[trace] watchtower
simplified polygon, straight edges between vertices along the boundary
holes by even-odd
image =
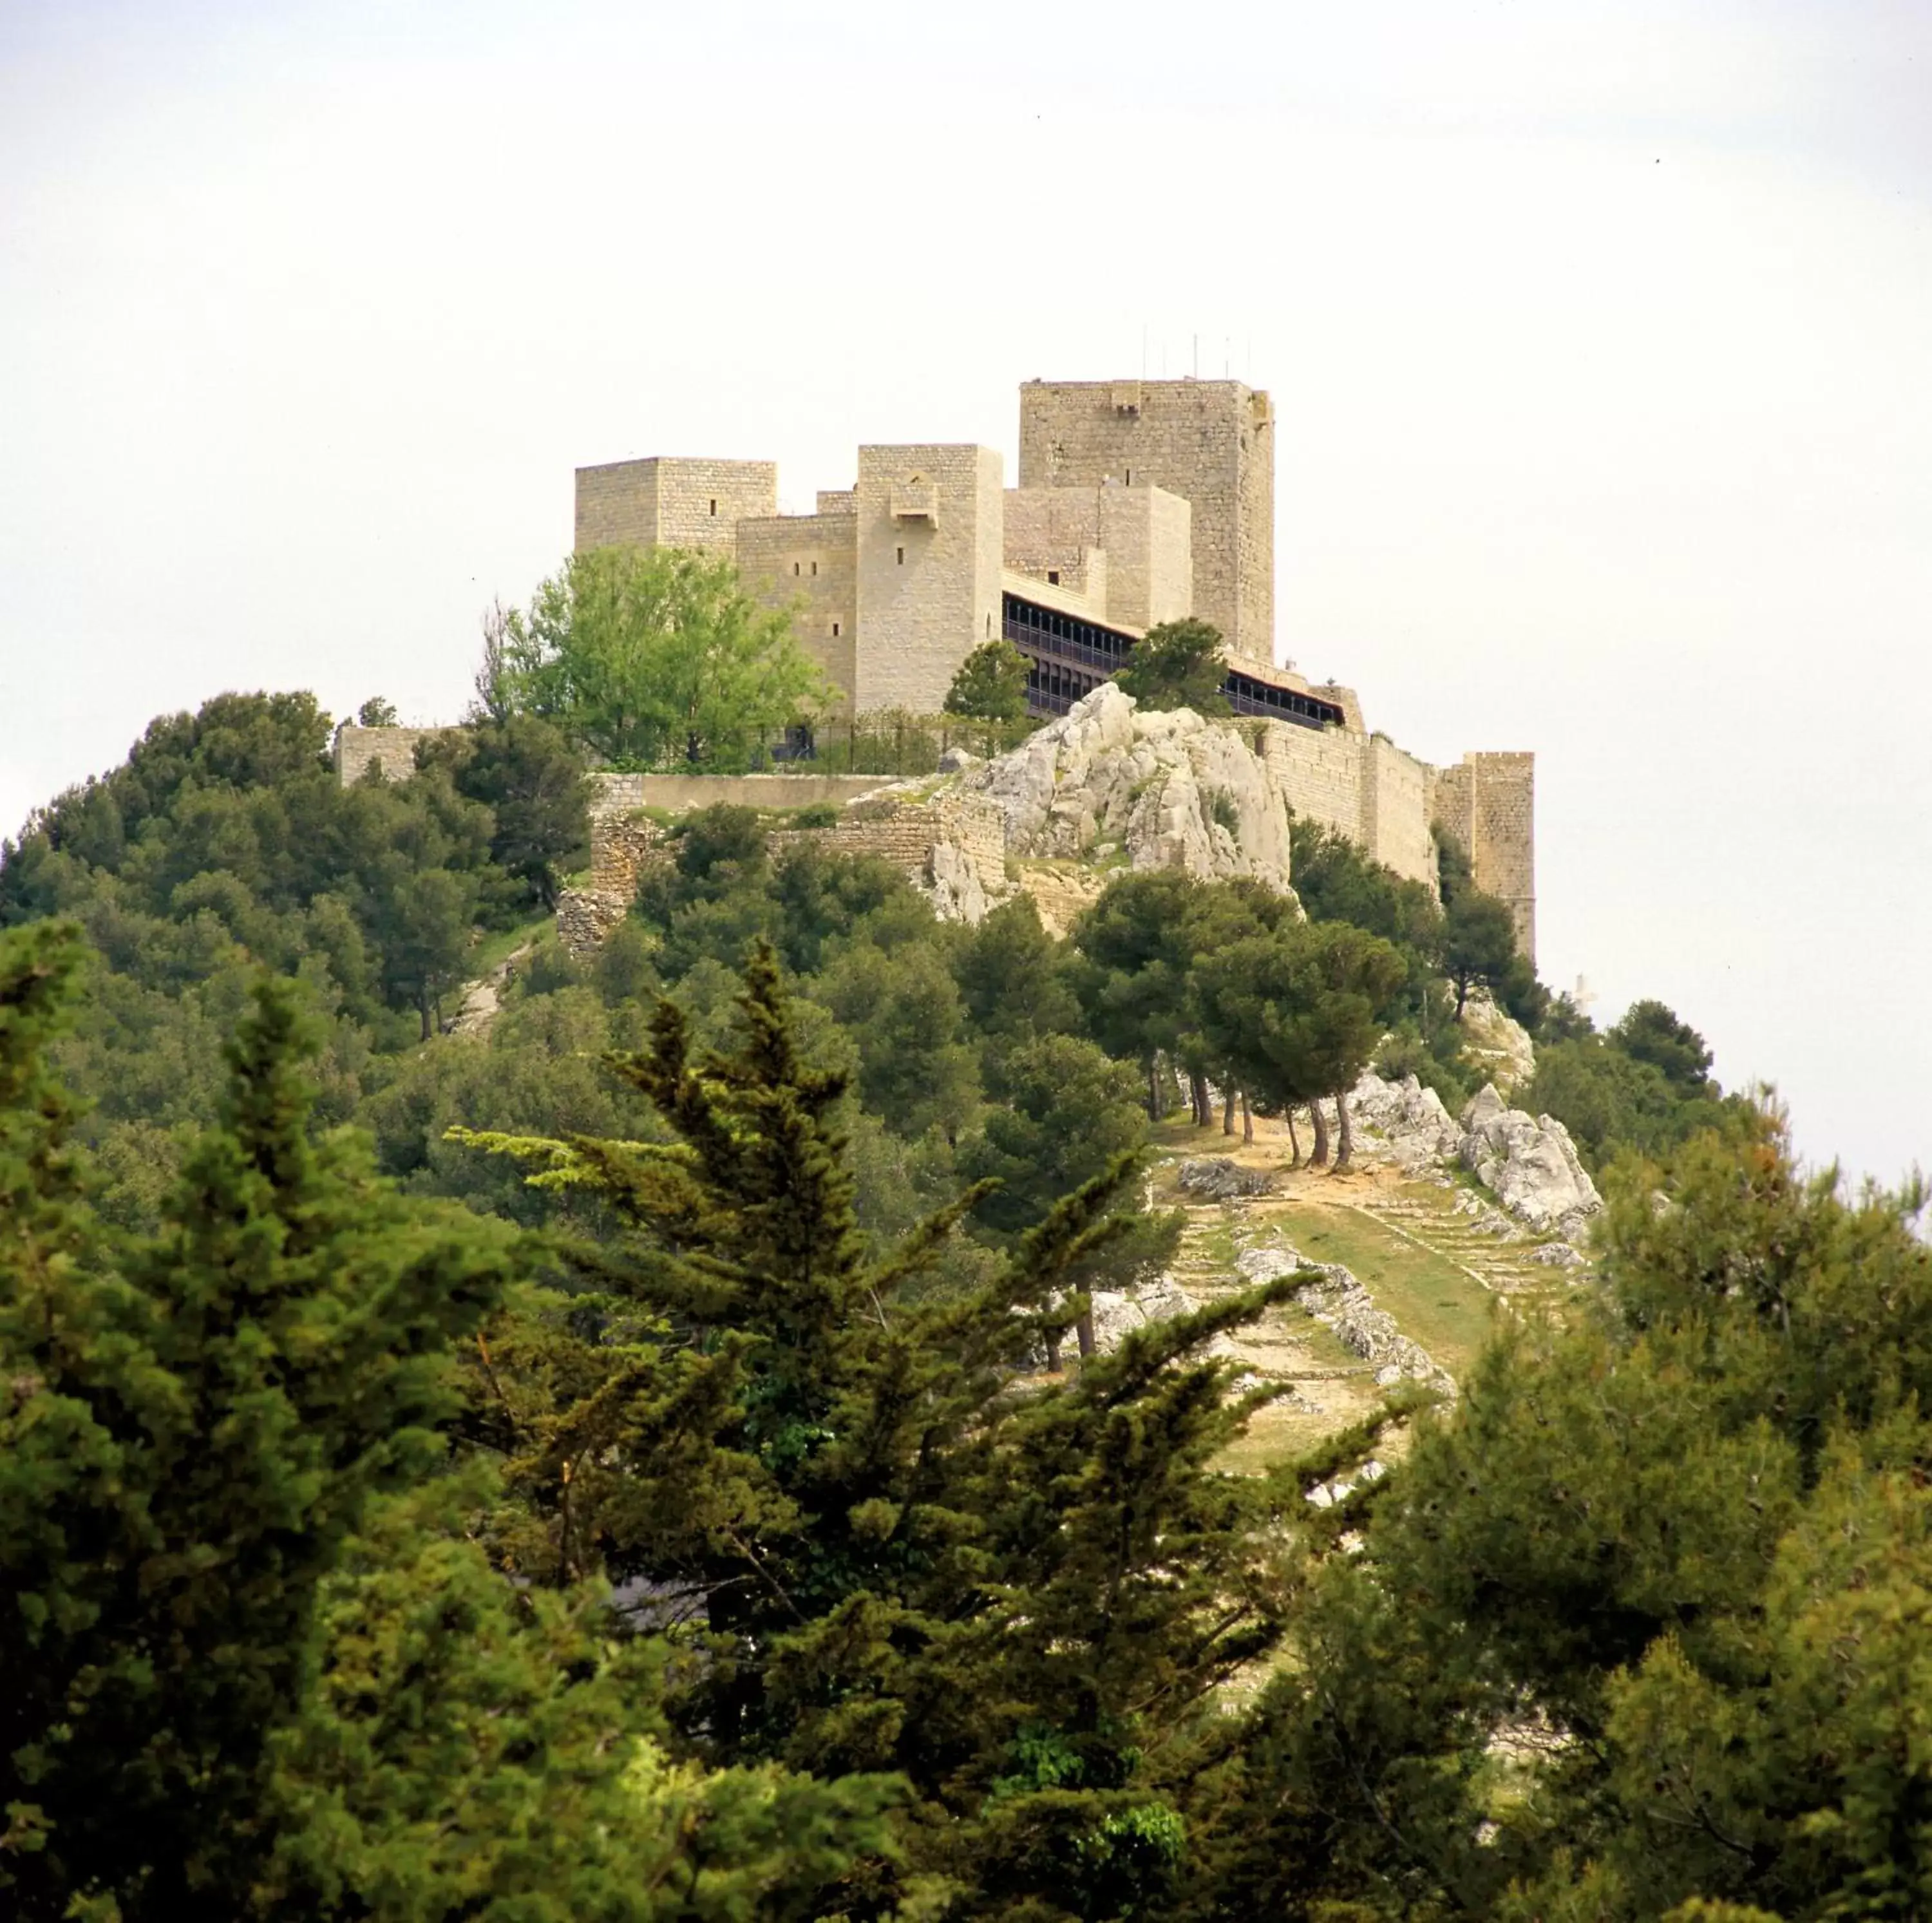
[[[1160,487],[1190,502],[1193,614],[1220,628],[1231,657],[1268,668],[1274,662],[1274,415],[1268,395],[1236,381],[1028,382],[1021,388],[1020,488]]]

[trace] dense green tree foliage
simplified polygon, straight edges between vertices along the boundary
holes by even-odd
[[[538,587],[527,610],[513,610],[486,624],[484,664],[478,680],[480,706],[490,716],[536,716],[554,724],[604,766],[648,767],[675,762],[718,769],[745,766],[788,725],[808,718],[832,697],[823,675],[793,638],[789,616],[763,608],[744,591],[730,561],[688,550],[614,546],[577,552]]]
[[[998,722],[1016,722],[1025,715],[1030,667],[1027,657],[1013,644],[1001,638],[986,641],[971,651],[962,664],[944,698],[944,712],[965,717]]]
[[[1378,1508],[1361,1559],[1324,1571],[1298,1637],[1307,1640],[1257,1714],[1228,1870],[1202,1915],[1315,1915],[1325,1901],[1360,1915],[1658,1918],[1699,1897],[1785,1918],[1907,1916],[1923,1910],[1932,1877],[1919,1718],[1928,1602],[1924,1472],[1932,1354],[1932,1257],[1912,1230],[1919,1193],[1845,1201],[1832,1180],[1800,1173],[1774,1121],[1759,1116],[1697,1138],[1667,1168],[1639,1167],[1618,1187],[1609,1224],[1603,1296],[1556,1324],[1500,1331],[1451,1413],[1418,1426],[1412,1456]]]
[[[1776,1126],[1718,1089],[1702,1036],[1654,1001],[1600,1034],[1508,956],[1490,974],[1539,1043],[1527,1104],[1565,1119],[1614,1196],[1603,1282],[1550,1322],[1507,1322],[1446,1408],[1396,1408],[1263,1478],[1216,1468],[1249,1404],[1211,1345],[1255,1300],[1155,1327],[1062,1372],[1090,1296],[1166,1265],[1178,1232],[1133,1172],[1185,1091],[1329,1124],[1366,1060],[1413,1064],[1454,1104],[1474,1090],[1444,962],[1474,886],[1444,855],[1450,909],[1306,823],[1293,824],[1300,908],[1252,884],[1123,874],[1061,943],[1022,896],[970,928],[945,924],[889,865],[836,855],[800,817],[716,808],[680,817],[627,921],[580,964],[533,922],[581,844],[577,754],[542,718],[510,711],[430,747],[408,778],[339,786],[311,700],[232,695],[152,727],[121,770],[52,803],[0,866],[0,1908],[23,1917],[593,1919],[1288,1918],[1839,1918],[1924,1909],[1925,1372],[1932,1294],[1908,1196],[1852,1201],[1795,1170]],[[438,1034],[436,999],[514,942],[528,943],[487,1036]],[[1305,1492],[1372,1453],[1396,1467],[1325,1508]]]
[[[560,730],[532,716],[513,715],[501,722],[484,722],[433,739],[418,753],[418,764],[432,767],[446,761],[457,792],[490,808],[493,826],[489,850],[490,862],[518,886],[511,906],[554,910],[562,874],[587,857],[589,785],[582,759]]]
[[[286,985],[259,986],[230,1044],[218,1121],[196,1143],[156,1234],[125,1238],[98,1220],[72,1133],[75,1104],[48,1067],[49,1046],[70,1009],[80,950],[72,930],[48,922],[0,939],[0,1898],[10,1917],[128,1923],[194,1915],[391,1919],[734,1918],[808,1913],[812,1892],[895,1847],[882,1820],[896,1792],[876,1780],[820,1785],[772,1766],[717,1772],[666,1749],[660,1649],[646,1638],[615,1646],[595,1593],[520,1594],[488,1566],[469,1524],[490,1492],[487,1458],[453,1477],[439,1432],[464,1401],[451,1346],[507,1298],[518,1260],[510,1237],[461,1212],[406,1203],[374,1176],[357,1136],[313,1133],[301,1014]]]
[[[860,1234],[841,1122],[845,1078],[812,1067],[800,1048],[774,953],[761,944],[750,958],[739,1043],[729,1054],[696,1051],[682,1013],[661,1003],[647,1048],[611,1065],[652,1102],[676,1138],[662,1149],[596,1139],[480,1141],[538,1166],[539,1181],[596,1192],[625,1225],[618,1240],[578,1248],[582,1291],[488,1345],[477,1421],[509,1454],[511,1482],[542,1526],[517,1534],[518,1566],[546,1581],[604,1568],[680,1618],[672,1639],[703,1652],[673,1683],[672,1720],[714,1764],[896,1774],[910,1786],[910,1884],[889,1861],[841,1901],[854,1914],[877,1914],[903,1892],[945,1893],[946,1916],[1097,1918],[1157,1908],[1177,1888],[1186,1834],[1178,1804],[1204,1760],[1197,1736],[1217,1688],[1278,1635],[1282,1574],[1263,1525],[1276,1499],[1270,1486],[1208,1472],[1246,1408],[1205,1349],[1287,1284],[1148,1330],[1068,1382],[1016,1399],[1010,1375],[1031,1348],[1078,1316],[1078,1266],[1130,1231],[1108,1206],[1132,1174],[1132,1100],[1115,1090],[1124,1150],[1038,1217],[973,1288],[936,1294],[914,1286],[982,1191],[968,1190],[894,1245],[875,1249]]]
[[[1155,625],[1134,645],[1126,664],[1114,677],[1121,688],[1150,710],[1187,708],[1208,716],[1225,716],[1230,710],[1221,688],[1228,672],[1221,631],[1206,622],[1189,617]]]

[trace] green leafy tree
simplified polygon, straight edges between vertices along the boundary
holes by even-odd
[[[1461,1021],[1470,988],[1478,983],[1494,988],[1505,981],[1517,956],[1514,919],[1506,904],[1471,886],[1456,892],[1444,914],[1442,952],[1443,970],[1456,988],[1455,1018]]]
[[[944,702],[945,712],[994,722],[1016,722],[1025,716],[1030,664],[1026,656],[1011,643],[1000,638],[983,642],[968,655],[950,686]]]
[[[1412,1455],[1366,1525],[1360,1558],[1324,1570],[1246,1744],[1222,1887],[1200,1914],[1310,1913],[1327,1902],[1370,1917],[1442,1913],[1610,1919],[1750,1915],[1810,1918],[1915,1914],[1932,1886],[1918,1678],[1932,1600],[1932,1514],[1922,1473],[1932,1378],[1932,1257],[1914,1230],[1922,1192],[1844,1198],[1833,1179],[1802,1174],[1774,1119],[1760,1115],[1692,1139],[1666,1168],[1638,1164],[1612,1185],[1598,1292],[1558,1322],[1502,1326],[1450,1411],[1417,1427]],[[1484,1764],[1500,1736],[1524,1760],[1504,1795]]]
[[[1608,1031],[1607,1040],[1634,1060],[1654,1066],[1675,1088],[1693,1096],[1711,1093],[1712,1054],[1702,1036],[1660,1000],[1645,1000],[1634,1003],[1622,1019]]]
[[[1148,1143],[1148,1120],[1132,1069],[1112,1060],[1093,1043],[1066,1034],[1048,1034],[1021,1044],[1000,1056],[995,1096],[978,1133],[962,1142],[957,1166],[968,1180],[998,1184],[974,1208],[976,1221],[1004,1244],[1043,1222],[1060,1198],[1103,1176],[1125,1156],[1138,1156]],[[1118,1236],[1070,1269],[1069,1283],[1076,1288],[1129,1289],[1171,1264],[1178,1250],[1184,1219],[1178,1213],[1149,1210],[1136,1190],[1118,1196],[1108,1214]],[[1091,1316],[1083,1315],[1076,1324],[1083,1358],[1094,1352]],[[1048,1343],[1048,1366],[1058,1366],[1058,1343]]]
[[[1306,1102],[1315,1128],[1314,1163],[1325,1165],[1329,1147],[1323,1100],[1336,1101],[1340,1136],[1337,1167],[1348,1166],[1353,1143],[1346,1096],[1372,1057],[1388,1004],[1406,979],[1403,958],[1391,945],[1343,922],[1299,924],[1284,921],[1274,928],[1200,954],[1190,985],[1198,1018],[1214,1054],[1232,1065],[1270,1108],[1286,1112]]]
[[[0,1361],[13,1391],[0,1436],[0,1655],[9,1683],[0,1712],[0,1800],[11,1822],[0,1869],[18,1916],[56,1917],[113,1901],[124,1918],[178,1916],[203,1904],[237,1914],[272,1827],[264,1808],[271,1736],[300,1702],[316,1593],[374,1496],[421,1472],[433,1420],[454,1407],[442,1343],[478,1318],[506,1277],[500,1239],[471,1222],[409,1212],[374,1182],[353,1138],[310,1141],[301,1023],[288,988],[264,986],[230,1052],[233,1082],[220,1126],[195,1149],[160,1234],[113,1263],[76,1214],[62,1108],[38,1064],[76,957],[70,938],[37,929],[0,962],[8,1188],[22,1194],[0,1262]]]
[[[1222,690],[1228,672],[1222,634],[1209,622],[1190,617],[1156,625],[1133,646],[1126,664],[1114,677],[1122,689],[1150,710],[1187,708],[1204,716],[1224,716],[1231,712]]]
[[[383,698],[374,697],[362,703],[357,712],[357,724],[366,728],[386,728],[398,725],[398,712],[393,704]]]
[[[581,759],[560,729],[531,715],[514,715],[500,723],[479,724],[427,741],[418,748],[418,763],[426,766],[448,766],[456,793],[491,810],[489,860],[518,885],[510,910],[526,914],[531,907],[555,910],[562,869],[587,857],[590,788]]]
[[[980,1042],[986,1072],[995,1075],[999,1058],[1007,1048],[1051,1035],[1077,1034],[1084,1024],[1078,988],[1078,956],[1073,950],[1048,934],[1031,896],[1022,893],[989,912],[977,926],[967,929],[952,952],[952,969],[973,1034]]]
[[[1071,939],[1088,964],[1080,986],[1090,1031],[1111,1054],[1139,1062],[1148,1081],[1149,1118],[1159,1120],[1169,1106],[1161,1084],[1160,1058],[1175,1055],[1187,1030],[1189,972],[1193,955],[1186,922],[1197,884],[1176,870],[1156,870],[1125,875],[1113,881],[1076,925]]]
[[[540,1180],[590,1187],[620,1215],[626,1235],[580,1255],[592,1292],[548,1324],[490,1338],[510,1474],[549,1534],[676,1605],[697,1660],[677,1671],[670,1713],[719,1766],[778,1760],[836,1774],[898,1771],[914,1798],[898,1834],[914,1884],[888,1862],[839,1888],[837,1910],[878,1914],[914,1886],[959,1917],[1117,1917],[1129,1904],[1161,1914],[1188,1872],[1187,1802],[1210,1762],[1212,1691],[1274,1641],[1283,1593],[1267,1528],[1268,1490],[1208,1472],[1244,1413],[1202,1346],[1291,1285],[1144,1330],[1068,1384],[1015,1397],[1009,1372],[1046,1328],[1066,1327],[1078,1304],[1060,1299],[1070,1268],[1114,1235],[1104,1211],[1130,1174],[1120,1163],[1052,1210],[995,1270],[956,1294],[919,1289],[973,1191],[894,1246],[874,1250],[857,1232],[842,1135],[844,1078],[808,1069],[769,952],[749,968],[737,1048],[694,1055],[682,1015],[661,1004],[650,1049],[612,1064],[653,1100],[678,1139],[662,1151],[615,1142],[488,1142],[538,1164]],[[652,1325],[670,1339],[646,1358]]]
[[[818,980],[814,992],[856,1042],[860,1060],[856,1084],[863,1103],[900,1134],[916,1136],[937,1126],[952,1141],[964,1128],[976,1105],[980,1085],[974,1054],[965,1040],[961,997],[943,957],[930,942],[910,944],[890,950],[862,941],[848,946]]]
[[[1210,1075],[1226,1091],[1223,1132],[1232,1133],[1234,1106],[1238,1100],[1244,1109],[1244,1136],[1252,1140],[1252,1097],[1240,1040],[1219,1024],[1201,999],[1198,976],[1200,961],[1250,938],[1268,934],[1282,926],[1294,914],[1292,899],[1246,878],[1197,886],[1190,898],[1184,933],[1190,958],[1180,1051],[1195,1087],[1196,1120],[1203,1126],[1211,1124],[1207,1078]]]
[[[740,766],[786,726],[810,716],[830,697],[822,674],[794,640],[788,615],[765,609],[745,592],[730,562],[682,550],[610,547],[577,553],[538,588],[527,612],[510,613],[494,638],[486,632],[485,711],[531,713],[554,723],[606,766],[649,767],[673,760],[706,766]]]

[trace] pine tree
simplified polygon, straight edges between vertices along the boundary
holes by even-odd
[[[774,958],[762,950],[747,969],[741,1048],[698,1056],[677,1009],[660,1005],[649,1050],[612,1065],[653,1102],[678,1138],[674,1146],[472,1138],[542,1165],[536,1180],[589,1188],[626,1225],[618,1244],[578,1251],[583,1294],[552,1305],[547,1328],[492,1332],[496,1385],[479,1388],[478,1411],[500,1410],[514,1483],[542,1520],[560,1571],[564,1538],[651,1603],[689,1658],[673,1663],[670,1710],[686,1741],[714,1766],[776,1762],[840,1774],[896,1771],[910,1783],[904,1876],[882,1859],[872,1887],[841,1888],[850,1915],[872,1914],[937,1876],[958,1916],[1112,1916],[1185,1874],[1185,1806],[1214,1691],[1279,1634],[1282,1580],[1263,1527],[1276,1493],[1209,1468],[1247,1412],[1204,1347],[1291,1284],[1144,1331],[1064,1385],[1019,1392],[1016,1370],[1084,1306],[1064,1280],[1115,1233],[1105,1214],[1132,1169],[1121,1160],[1048,1213],[989,1282],[939,1298],[916,1287],[976,1190],[879,1253],[857,1233],[840,1120],[845,1080],[802,1063]],[[640,1355],[634,1332],[658,1330],[656,1358]]]
[[[501,1237],[404,1208],[374,1181],[352,1139],[310,1140],[302,1023],[291,988],[263,986],[230,1051],[232,1087],[221,1124],[196,1151],[160,1237],[116,1250],[80,1229],[59,1140],[67,1121],[39,1060],[59,986],[76,965],[71,943],[32,929],[6,965],[8,1084],[10,1186],[27,1191],[5,1253],[4,1366],[12,1395],[0,1456],[0,1626],[8,1684],[0,1748],[4,1798],[19,1840],[4,1862],[20,1914],[56,1916],[89,1892],[116,1897],[125,1916],[165,1916],[244,1887],[260,1838],[266,1741],[296,1703],[316,1589],[372,1496],[421,1472],[431,1424],[452,1406],[444,1340],[481,1315],[506,1272]]]

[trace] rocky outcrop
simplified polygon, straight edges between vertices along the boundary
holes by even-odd
[[[1191,1296],[1170,1277],[1162,1274],[1131,1293],[1096,1290],[1091,1292],[1090,1299],[1096,1350],[1105,1354],[1117,1348],[1126,1335],[1136,1328],[1192,1312],[1198,1305]]]
[[[1376,1306],[1368,1291],[1346,1266],[1309,1262],[1290,1244],[1280,1244],[1248,1250],[1238,1260],[1237,1268],[1251,1286],[1310,1270],[1321,1278],[1304,1288],[1298,1300],[1312,1316],[1332,1330],[1343,1345],[1374,1368],[1377,1384],[1388,1388],[1406,1379],[1420,1382],[1449,1396],[1456,1394],[1453,1378],[1418,1343],[1402,1333],[1391,1316]]]
[[[1268,1193],[1275,1186],[1273,1178],[1266,1171],[1249,1169],[1227,1157],[1190,1158],[1180,1162],[1177,1175],[1178,1186],[1184,1193],[1210,1200],[1225,1201]]]
[[[1352,1120],[1358,1127],[1366,1126],[1384,1137],[1392,1158],[1407,1172],[1415,1173],[1434,1163],[1453,1158],[1459,1153],[1464,1131],[1450,1115],[1435,1091],[1423,1087],[1413,1073],[1396,1082],[1388,1082],[1372,1070],[1365,1072],[1348,1098]]]
[[[1510,1095],[1526,1088],[1535,1071],[1534,1042],[1527,1031],[1495,1002],[1487,989],[1478,987],[1472,988],[1462,1016],[1462,1052],[1475,1070]]]
[[[1603,1208],[1601,1198],[1580,1160],[1565,1126],[1547,1114],[1538,1117],[1508,1107],[1492,1084],[1488,1084],[1464,1108],[1460,1158],[1510,1214],[1538,1232],[1574,1242]]]
[[[1287,806],[1266,765],[1233,727],[1209,722],[1189,710],[1144,712],[1114,684],[1106,683],[1011,752],[956,776],[963,787],[998,801],[1005,815],[1006,851],[1018,858],[1120,860],[1135,869],[1178,868],[1202,879],[1250,874],[1286,892],[1290,872]]]

